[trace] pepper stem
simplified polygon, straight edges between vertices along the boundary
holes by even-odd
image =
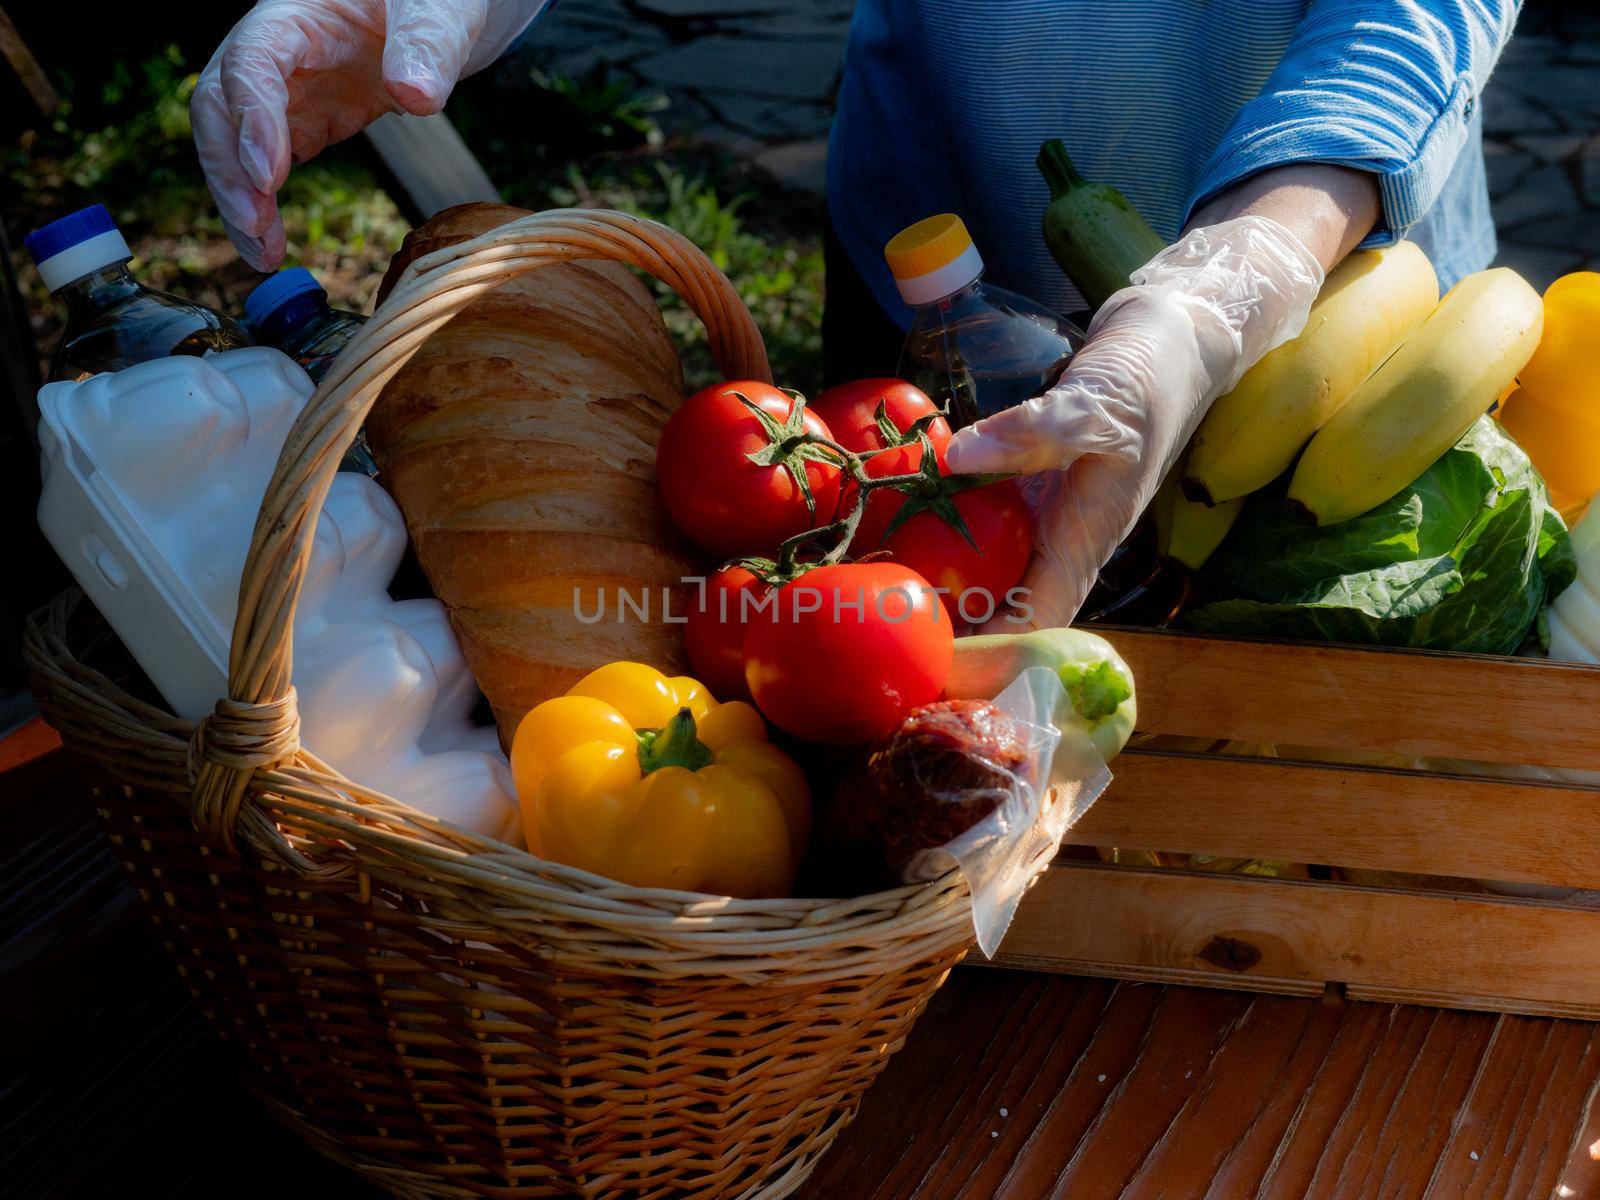
[[[644,774],[674,765],[694,772],[714,761],[712,751],[698,740],[696,724],[690,710],[683,706],[661,730],[637,730],[639,764]]]

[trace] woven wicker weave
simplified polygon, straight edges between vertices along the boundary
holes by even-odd
[[[100,801],[105,823],[167,946],[219,1032],[239,1050],[248,1084],[317,1149],[402,1196],[781,1198],[797,1188],[969,942],[968,895],[957,877],[848,900],[736,900],[624,887],[448,826],[340,776],[299,747],[288,635],[318,513],[341,456],[383,383],[432,332],[478,295],[527,269],[577,258],[607,258],[638,265],[672,286],[706,323],[718,363],[730,377],[770,377],[760,336],[728,281],[684,238],[654,223],[613,213],[560,211],[532,215],[419,260],[337,362],[292,429],[263,503],[244,573],[229,670],[230,698],[196,726],[135,695],[137,674],[95,613],[72,592],[30,620],[25,646],[40,707],[71,747],[109,773]]]

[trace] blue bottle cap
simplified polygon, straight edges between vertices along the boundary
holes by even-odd
[[[116,224],[103,204],[95,204],[60,218],[26,235],[25,246],[36,264],[103,233],[117,231]]]
[[[251,324],[258,328],[285,304],[294,298],[312,292],[327,295],[309,270],[303,267],[285,268],[261,283],[248,294],[244,303],[246,315]]]
[[[95,204],[60,218],[27,235],[23,241],[51,292],[75,279],[116,262],[125,261],[132,256],[113,219],[103,204]]]

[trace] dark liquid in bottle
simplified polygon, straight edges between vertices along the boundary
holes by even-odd
[[[196,356],[253,344],[248,334],[231,319],[183,299],[143,287],[119,263],[68,285],[59,292],[68,306],[67,328],[52,360],[49,380],[76,380],[101,372],[118,370],[146,360],[175,354]]]
[[[1055,385],[1082,341],[1082,332],[1063,319],[1012,293],[976,282],[943,300],[919,307],[902,349],[897,374],[923,390],[945,411],[953,429],[958,429],[1023,402]]]

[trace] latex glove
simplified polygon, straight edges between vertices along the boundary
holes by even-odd
[[[1013,472],[1026,476],[1018,482],[1036,517],[1038,544],[1023,585],[1030,590],[1031,626],[1045,628],[1070,624],[1110,555],[1132,529],[1213,400],[1228,391],[1257,359],[1301,330],[1324,275],[1312,253],[1280,222],[1254,215],[1191,231],[1132,275],[1132,285],[1109,298],[1092,321],[1085,343],[1055,388],[956,433],[948,448],[949,469],[961,473]],[[1004,614],[989,623],[993,630],[1017,629]]]
[[[388,111],[425,115],[440,111],[457,80],[493,62],[547,3],[543,0],[260,0],[230,31],[200,75],[189,108],[200,162],[231,239],[240,253],[257,270],[273,270],[283,261],[285,236],[275,197],[294,161],[306,161],[329,144],[351,136]]]

